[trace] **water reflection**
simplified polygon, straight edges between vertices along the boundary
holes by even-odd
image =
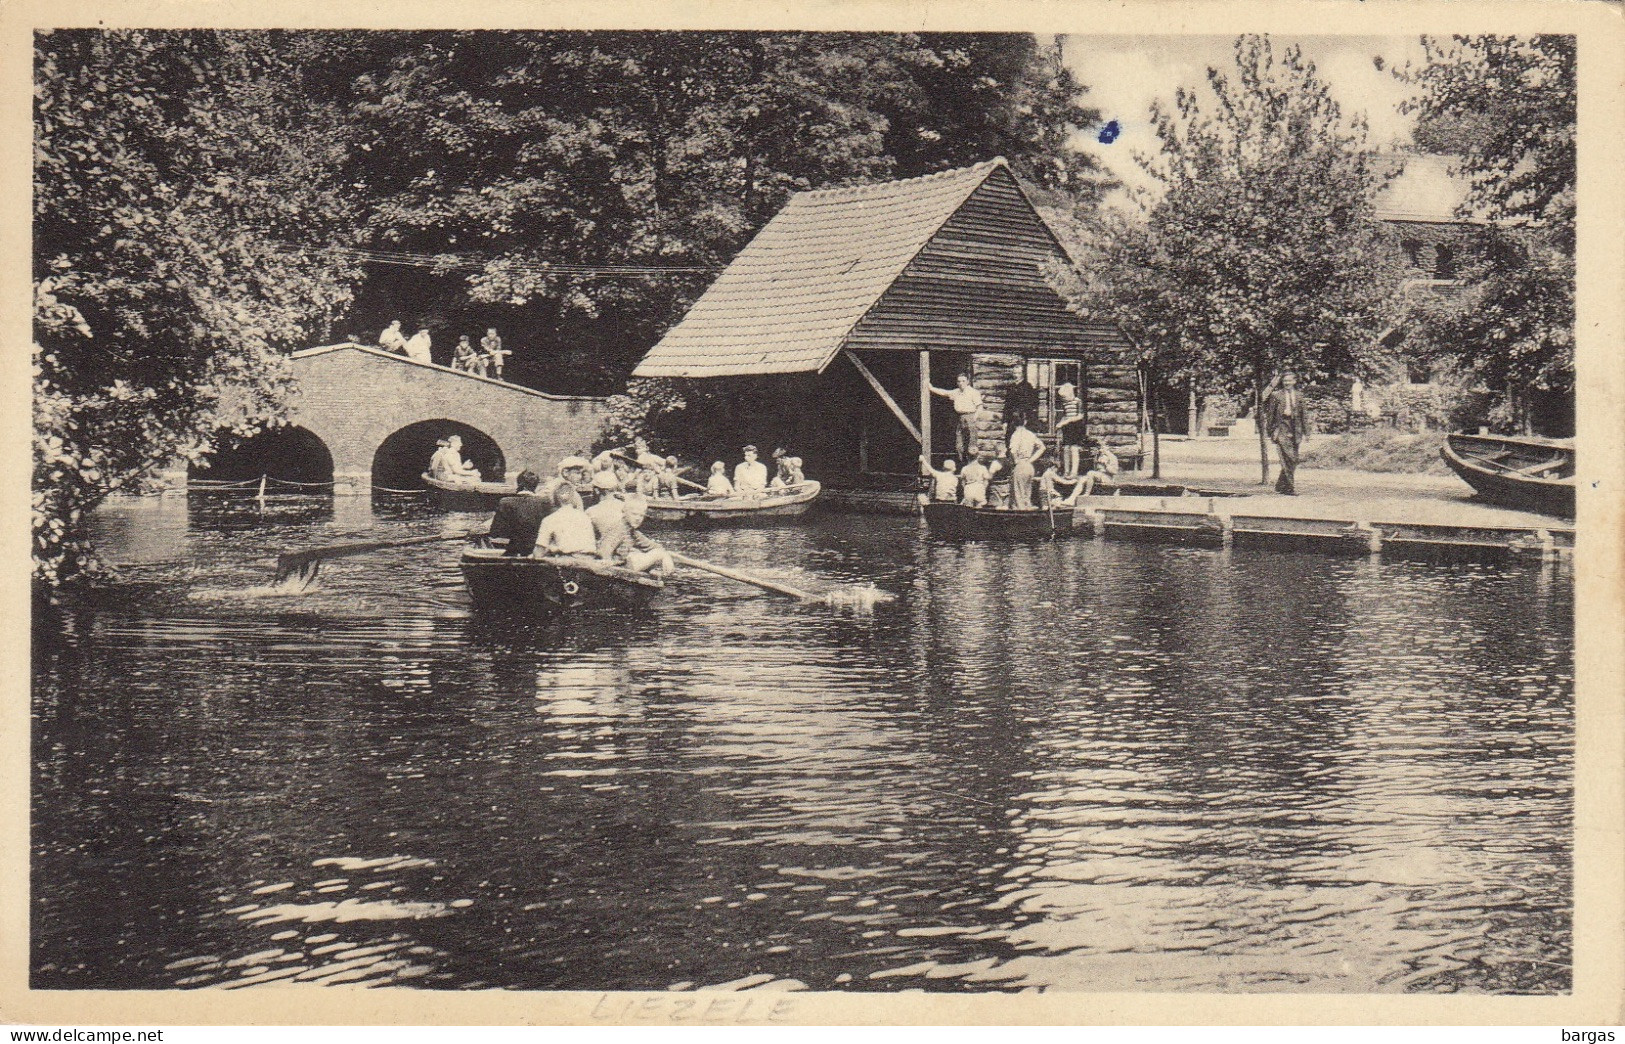
[[[536,989],[691,988],[1447,991],[1557,992],[1569,987],[1572,700],[1571,592],[1567,574],[1076,541],[1004,547],[927,541],[913,520],[835,516],[769,531],[670,534],[674,548],[813,587],[872,579],[901,598],[865,617],[776,598],[705,576],[675,581],[648,612],[542,624],[470,613],[449,545],[421,545],[333,563],[320,590],[294,601],[247,597],[280,547],[316,545],[362,528],[404,535],[457,531],[481,520],[402,510],[358,524],[352,501],[326,517],[226,530],[193,523],[193,505],[153,501],[102,512],[103,539],[172,566],[150,590],[135,584],[69,615],[36,662],[34,984],[40,988],[213,986],[292,981]]]

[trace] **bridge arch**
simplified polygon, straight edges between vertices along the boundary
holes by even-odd
[[[188,483],[257,482],[263,476],[273,480],[313,487],[314,491],[330,490],[334,475],[334,457],[325,441],[307,428],[297,425],[284,425],[265,429],[244,438],[223,432],[217,439],[215,449],[198,463],[187,467]]]
[[[506,473],[506,456],[495,438],[470,424],[448,418],[437,418],[411,423],[397,429],[384,438],[373,454],[371,466],[371,482],[376,489],[415,490],[426,488],[421,476],[426,470],[439,441],[454,434],[462,437],[462,456],[477,467],[482,478],[489,481],[502,481]]]

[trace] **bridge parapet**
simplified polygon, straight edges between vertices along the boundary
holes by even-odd
[[[291,358],[298,389],[290,401],[289,422],[315,435],[331,454],[334,488],[339,493],[368,493],[379,481],[378,469],[393,482],[412,480],[426,467],[437,434],[464,433],[465,443],[478,443],[481,453],[469,455],[484,468],[487,478],[508,478],[526,467],[548,471],[559,458],[585,450],[596,439],[606,415],[604,398],[556,395],[436,364],[416,361],[373,346],[342,343],[297,351]]]

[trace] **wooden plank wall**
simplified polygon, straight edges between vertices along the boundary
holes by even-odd
[[[1087,433],[1115,450],[1138,446],[1139,400],[1138,374],[1135,367],[1115,364],[1091,364],[1086,366],[1088,384],[1084,394],[1088,415]],[[983,394],[985,407],[989,414],[980,422],[978,430],[978,450],[996,458],[1004,453],[1003,412],[1007,388],[1020,380],[1024,358],[1013,354],[978,353],[973,358],[972,381]]]

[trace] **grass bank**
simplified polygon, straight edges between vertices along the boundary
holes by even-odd
[[[1449,470],[1438,454],[1445,441],[1445,432],[1408,433],[1386,428],[1373,428],[1362,431],[1323,437],[1305,449],[1303,463],[1308,467],[1362,470],[1371,472],[1448,475]]]

